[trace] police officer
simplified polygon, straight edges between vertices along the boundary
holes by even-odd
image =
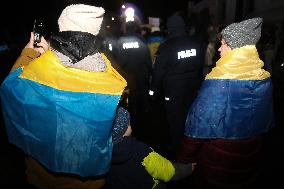
[[[123,76],[127,81],[128,89],[129,87],[128,104],[129,110],[132,117],[131,122],[133,129],[133,133],[136,137],[141,138],[143,130],[141,126],[144,119],[145,113],[148,109],[148,100],[149,80],[151,69],[151,65],[152,65],[150,53],[146,43],[143,38],[140,34],[140,27],[135,21],[125,22],[125,31],[124,35],[119,38],[117,42],[117,58],[118,62],[125,73]]]
[[[163,95],[165,102],[166,115],[169,128],[169,135],[170,137],[168,145],[166,147],[168,151],[168,158],[173,158],[178,150],[183,134],[185,121],[187,112],[197,93],[203,78],[202,73],[204,62],[204,55],[206,46],[196,38],[188,36],[186,32],[186,26],[182,16],[176,14],[168,18],[167,23],[167,27],[168,35],[166,41],[160,45],[154,65],[150,94],[156,97]]]

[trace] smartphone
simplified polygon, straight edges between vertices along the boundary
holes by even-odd
[[[38,42],[39,44],[41,40],[42,35],[43,37],[44,31],[44,24],[42,19],[35,19],[34,22],[33,30],[34,36],[34,46],[37,46]]]

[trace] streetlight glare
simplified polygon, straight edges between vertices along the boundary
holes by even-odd
[[[132,8],[130,7],[125,10],[126,22],[133,21],[134,21],[135,10]]]

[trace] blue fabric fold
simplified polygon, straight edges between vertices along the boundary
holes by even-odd
[[[18,77],[22,70],[19,68],[13,72],[6,78],[1,87],[1,97],[3,113],[9,141],[36,159],[51,171],[76,174],[84,177],[105,174],[109,169],[112,152],[112,146],[111,129],[120,95],[100,94],[95,93],[64,91],[40,84],[36,82]]]
[[[190,108],[186,122],[185,129],[185,135],[196,138],[212,139],[213,138],[236,139],[242,139],[257,135],[269,130],[270,128],[274,126],[274,117],[272,103],[273,98],[272,95],[272,86],[271,79],[269,78],[264,80],[241,80],[219,79],[205,80],[203,83],[198,96]]]

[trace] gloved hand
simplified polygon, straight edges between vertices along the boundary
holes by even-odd
[[[181,163],[172,162],[173,165],[175,169],[175,174],[172,178],[171,180],[174,181],[180,180],[185,178],[192,174],[193,168],[194,168],[194,164],[192,163],[185,164]]]

